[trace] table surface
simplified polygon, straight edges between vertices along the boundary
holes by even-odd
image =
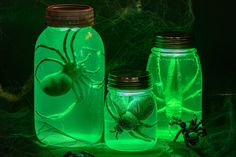
[[[69,151],[76,154],[80,154],[81,151],[85,151],[90,153],[94,155],[96,157],[143,157],[166,157],[170,156],[177,157],[200,157],[199,154],[192,149],[185,146],[184,143],[179,142],[173,143],[175,142],[159,141],[158,141],[153,149],[148,151],[136,152],[126,152],[118,151],[110,149],[103,143],[97,144],[93,146],[81,148],[48,148],[42,149],[39,153],[40,156],[44,157],[48,156],[48,157],[52,156],[59,157],[63,157],[64,154]]]

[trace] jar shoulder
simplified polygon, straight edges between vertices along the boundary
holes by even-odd
[[[74,42],[81,43],[83,42],[81,41],[85,41],[82,43],[87,44],[96,42],[98,46],[99,45],[100,49],[104,49],[103,42],[99,34],[96,30],[91,27],[87,27],[81,28],[76,27],[70,28],[66,27],[60,28],[52,27],[48,26],[41,32],[37,39],[35,47],[41,44],[50,44],[53,46],[54,46],[60,42],[62,44],[63,39],[64,41],[68,30],[70,30],[68,34],[68,38],[69,42],[72,41],[73,35],[74,37]]]
[[[150,58],[151,57],[187,57],[198,56],[197,51],[197,49],[196,48],[192,48],[178,49],[173,49],[159,48],[153,47],[151,50]]]
[[[127,96],[154,96],[153,89],[151,88],[152,89],[140,90],[123,90],[111,88],[109,88],[108,93],[107,95],[110,96],[108,95],[122,96],[120,97]]]

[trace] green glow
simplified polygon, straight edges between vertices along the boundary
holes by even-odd
[[[158,110],[158,125],[157,138],[173,140],[176,134],[180,130],[180,126],[169,126],[170,120],[174,117],[182,120],[188,122],[193,118],[194,112],[200,120],[202,117],[202,75],[200,62],[198,57],[194,48],[188,49],[167,49],[153,48],[147,64],[147,70],[152,73],[153,77],[154,85],[154,93],[156,97]],[[179,141],[183,140],[182,134],[178,139]]]
[[[116,150],[125,151],[142,151],[150,149],[154,146],[156,142],[157,120],[157,110],[154,96],[151,89],[143,90],[120,90],[112,88],[109,88],[109,92],[106,99],[105,116],[105,126],[104,131],[105,141],[108,147]]]
[[[104,76],[105,70],[104,57],[104,49],[102,41],[99,35],[92,27],[78,28],[63,28],[47,27],[41,34],[38,39],[36,44],[34,65],[35,69],[35,79],[34,83],[35,101],[35,128],[38,139],[42,142],[47,145],[65,147],[75,147],[98,142],[102,136],[103,130],[104,84]]]

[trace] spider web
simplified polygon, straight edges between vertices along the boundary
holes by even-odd
[[[190,32],[193,30],[194,18],[191,0],[175,0],[177,1],[169,0],[129,0],[125,1],[115,0],[105,0],[104,6],[96,11],[96,23],[95,28],[100,34],[103,38],[106,50],[107,67],[106,72],[108,73],[112,70],[118,68],[127,67],[132,69],[136,68],[144,70],[146,68],[146,64],[149,53],[150,55],[150,50],[153,45],[153,41],[154,33],[160,31],[185,31]]]

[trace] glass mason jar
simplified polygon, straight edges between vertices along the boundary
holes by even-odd
[[[47,7],[46,16],[47,28],[42,32],[38,38],[35,49],[34,66],[34,73],[35,123],[35,127],[37,136],[40,141],[47,145],[68,147],[81,146],[93,143],[98,142],[102,136],[103,130],[104,86],[104,70],[105,66],[104,53],[104,48],[102,40],[98,33],[92,27],[94,23],[93,10],[90,6],[75,4],[59,4]]]
[[[153,75],[154,86],[153,84],[153,91],[156,97],[157,102],[158,106],[158,126],[157,137],[160,138],[174,140],[183,140],[182,134],[178,139],[179,134],[178,133],[181,128],[178,122],[182,121],[186,122],[190,121],[196,117],[201,120],[202,116],[202,72],[200,63],[196,48],[194,48],[193,43],[193,37],[190,33],[176,32],[161,32],[156,34],[156,40],[155,47],[152,48],[152,53],[150,54],[147,66],[147,70]],[[186,127],[188,127],[188,123]]]
[[[155,145],[156,141],[157,112],[156,104],[152,90],[151,78],[148,72],[136,71],[131,71],[127,70],[125,71],[119,70],[119,71],[110,72],[108,80],[108,93],[106,97],[106,104],[104,109],[105,129],[104,127],[105,137],[105,141],[106,145],[112,149],[123,151],[142,151],[150,149]]]

